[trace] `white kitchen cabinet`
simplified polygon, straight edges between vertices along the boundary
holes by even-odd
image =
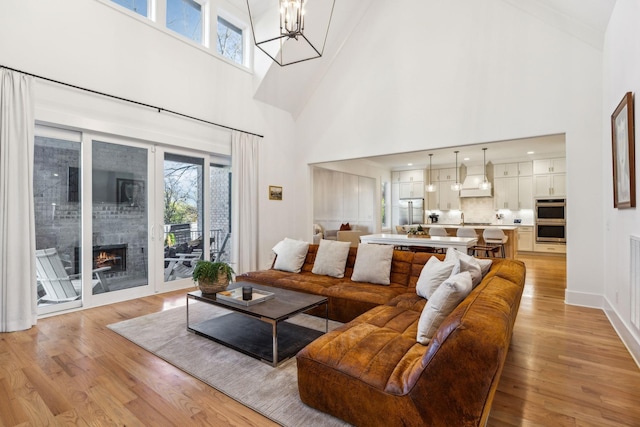
[[[425,174],[425,170],[408,170],[404,171],[399,171],[399,182],[424,182]]]
[[[533,175],[533,162],[529,161],[530,162],[521,162],[517,163],[518,167],[518,176],[520,177]]]
[[[494,164],[494,179],[497,178],[518,177],[518,163],[509,163],[507,164]]]
[[[399,182],[399,194],[401,199],[412,198],[424,198],[425,193],[424,190],[424,182],[420,181],[416,181],[412,182]]]
[[[439,193],[438,210],[449,210],[460,209],[460,202],[459,191],[455,191],[451,190],[451,185],[456,181],[444,181],[439,183],[437,192]]]
[[[533,174],[541,174],[562,173],[566,173],[565,158],[552,158],[554,159],[549,159],[533,160]]]
[[[540,243],[534,242],[533,247],[534,252],[553,253],[566,254],[566,244],[554,243]]]
[[[425,193],[427,202],[427,206],[429,210],[447,210],[460,209],[460,202],[459,191],[455,191],[451,190],[451,185],[455,183],[456,179],[456,168],[432,169],[432,184],[436,186],[436,191],[432,193]]]
[[[518,209],[533,209],[533,176],[522,176],[518,178]]]
[[[429,210],[438,210],[439,208],[439,195],[441,191],[440,188],[439,183],[435,182],[433,182],[434,187],[435,185],[436,191],[434,192],[429,193],[425,193],[426,195],[426,208]]]
[[[494,178],[494,205],[495,209],[503,209],[518,210],[518,177],[510,177],[508,178]]]
[[[544,175],[534,175],[534,197],[562,197],[566,196],[566,178],[565,174],[548,174]]]
[[[456,181],[456,168],[445,168],[443,169],[438,169],[437,172],[437,177],[436,181]],[[458,175],[458,180],[459,178],[459,173]]]
[[[518,252],[523,251],[533,251],[534,247],[533,231],[533,227],[527,226],[521,226],[517,228],[518,245],[517,248]]]
[[[391,179],[392,183],[395,183],[400,182],[400,172],[396,171],[395,171],[391,173]]]

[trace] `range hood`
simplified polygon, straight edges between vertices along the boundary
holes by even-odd
[[[467,166],[467,174],[462,184],[462,188],[460,191],[460,197],[492,197],[492,187],[490,177],[488,174],[487,179],[490,185],[489,189],[480,189],[479,186],[484,180],[484,166]]]

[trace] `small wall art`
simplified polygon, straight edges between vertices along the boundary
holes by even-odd
[[[279,200],[279,201],[283,200],[283,190],[281,186],[274,186],[270,185],[269,188],[269,199],[272,200]]]
[[[627,92],[611,116],[612,136],[613,170],[613,185],[614,207],[618,209],[636,207],[635,173],[634,111],[633,102],[633,93]]]

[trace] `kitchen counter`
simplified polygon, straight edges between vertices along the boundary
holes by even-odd
[[[501,225],[497,224],[493,225],[468,223],[465,223],[464,227],[469,227],[473,228],[478,236],[478,245],[484,245],[482,234],[485,229],[492,228],[498,228],[502,230],[508,238],[507,242],[505,244],[505,257],[510,258],[514,258],[518,250],[517,246],[518,242],[517,230],[519,226],[533,226],[526,224],[513,224]],[[458,229],[464,226],[460,223],[456,224],[433,223],[429,224],[421,224],[423,229],[428,229],[432,227],[443,227],[450,236],[456,236],[457,229]],[[417,228],[419,226],[418,225],[404,226],[405,227]]]
[[[422,224],[422,228],[428,228],[436,226],[441,226],[447,228],[455,229],[463,227],[471,227],[478,230],[483,230],[489,228],[498,228],[504,230],[516,230],[520,226],[528,226],[525,224],[509,224],[505,225],[495,224],[475,224],[473,223],[457,224],[433,223],[431,224]]]
[[[466,253],[468,249],[477,244],[478,239],[472,238],[450,236],[446,237],[435,236],[431,237],[412,237],[401,234],[373,234],[360,236],[361,242],[367,244],[388,244],[396,246],[415,247],[425,247],[446,249],[450,247]]]

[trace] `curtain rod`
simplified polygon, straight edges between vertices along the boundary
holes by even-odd
[[[136,101],[102,92],[67,83],[27,72],[2,65],[0,65],[0,68],[3,68],[54,83],[80,90],[99,95],[115,99],[137,105],[157,110],[159,114],[162,111],[182,117],[219,127],[234,131],[237,131],[263,138],[265,137],[259,134],[242,130],[210,121],[167,109]]]

